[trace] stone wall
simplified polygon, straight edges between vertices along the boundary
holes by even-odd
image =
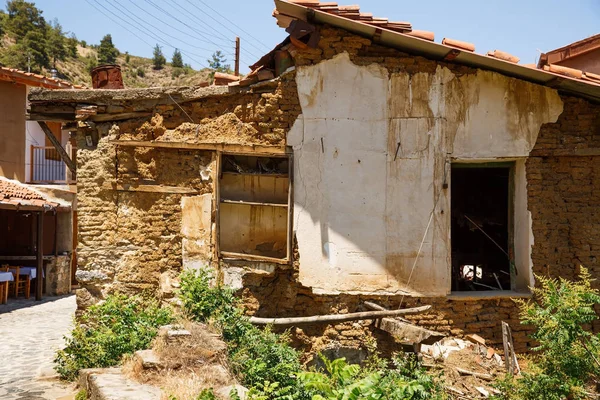
[[[71,265],[72,253],[67,255],[62,255],[54,257],[46,264],[45,274],[46,278],[45,282],[46,286],[46,294],[50,296],[56,296],[65,295],[71,293]]]

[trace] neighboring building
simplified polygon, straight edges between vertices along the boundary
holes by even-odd
[[[542,54],[538,64],[538,68],[542,68],[551,64],[571,68],[585,72],[595,74],[600,78],[600,34],[598,34],[549,52]]]
[[[433,313],[408,317],[420,325],[458,335],[478,332],[495,345],[502,342],[500,320],[510,322],[517,351],[529,346],[528,327],[519,326],[518,311],[510,297],[528,297],[535,273],[574,279],[581,264],[597,274],[600,255],[600,79],[576,79],[559,68],[556,73],[517,64],[517,58],[498,50],[477,55],[472,44],[449,39],[434,44],[434,34],[359,12],[357,6],[343,7],[309,1],[312,7],[276,0],[278,22],[291,36],[254,66],[251,75],[226,87],[80,91],[34,91],[30,96],[33,112],[80,122],[77,135],[79,242],[78,306],[82,309],[114,291],[134,292],[153,288],[162,299],[172,297],[178,274],[185,268],[215,268],[223,280],[239,290],[249,311],[262,316],[297,316],[356,311],[368,298],[390,307],[433,304]],[[327,328],[326,340],[344,344],[359,340],[367,329],[364,325],[343,324]],[[303,327],[305,333],[323,335],[326,327]]]
[[[74,89],[70,83],[36,74],[2,67],[0,71],[0,177],[6,178],[0,182],[0,218],[3,222],[0,231],[0,261],[1,265],[35,266],[36,262],[38,241],[36,224],[39,215],[44,215],[45,224],[43,245],[44,265],[46,270],[45,289],[46,294],[62,294],[70,292],[72,255],[75,247],[74,230],[76,188],[74,178],[54,146],[37,121],[28,121],[26,117],[28,105],[27,96],[32,87],[41,87],[51,89]],[[63,131],[61,122],[47,122],[48,126],[56,139],[72,157],[74,153],[69,138],[69,132]],[[29,204],[33,198],[35,204]]]

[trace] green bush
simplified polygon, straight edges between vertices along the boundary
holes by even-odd
[[[585,329],[598,317],[593,307],[600,302],[599,292],[591,287],[591,277],[587,270],[582,267],[579,281],[574,282],[563,279],[551,279],[536,275],[539,287],[533,289],[534,301],[515,300],[519,305],[522,324],[532,324],[537,330],[531,337],[540,343],[533,350],[537,353],[531,358],[528,371],[519,378],[508,376],[499,382],[497,387],[502,393],[495,398],[508,400],[517,399],[531,400],[538,399],[576,399],[585,398],[584,387],[590,380],[600,378],[600,337]]]
[[[142,78],[145,77],[145,71],[142,67],[138,67],[136,71],[137,75],[138,76]]]
[[[348,365],[344,358],[331,361],[321,355],[321,358],[325,365],[326,372],[303,372],[298,375],[299,381],[304,385],[305,389],[311,391],[313,400],[344,400],[351,399],[355,400],[370,399],[410,400],[443,399],[444,395],[442,390],[432,376],[428,375],[418,363],[414,356],[404,355],[397,355],[394,361],[396,369],[378,369],[372,370],[355,365]]]
[[[299,353],[289,345],[289,334],[275,334],[270,328],[260,329],[250,324],[232,290],[215,283],[209,272],[200,271],[196,273],[189,272],[182,274],[180,297],[185,311],[190,318],[202,322],[212,321],[222,332],[225,340],[228,344],[229,364],[232,370],[249,389],[248,398],[252,400],[284,399],[289,400],[313,400],[336,399],[352,400],[367,399],[373,400],[382,399],[439,399],[443,398],[435,379],[423,370],[414,357],[399,356],[394,359],[395,369],[389,370],[386,362],[375,355],[363,369],[357,365],[347,365],[344,359],[332,361],[323,359],[327,368],[326,373],[303,371]]]
[[[157,301],[144,299],[140,296],[111,295],[104,302],[90,307],[76,323],[70,337],[65,337],[67,347],[58,351],[55,358],[55,369],[63,379],[74,380],[80,369],[89,368],[107,367],[119,364],[123,355],[132,353],[138,350],[147,348],[157,333],[158,327],[170,323],[172,319],[171,310],[160,307]]]
[[[180,297],[185,311],[190,318],[202,322],[212,320],[222,332],[225,340],[228,344],[228,349],[231,368],[244,384],[252,388],[261,385],[276,386],[281,388],[296,389],[297,382],[295,376],[301,369],[299,353],[288,344],[288,336],[273,333],[269,328],[262,330],[252,325],[244,314],[239,301],[231,289],[213,283],[212,275],[206,271],[200,271],[196,273],[189,272],[182,274]]]

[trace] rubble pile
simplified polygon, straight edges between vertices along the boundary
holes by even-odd
[[[457,399],[487,398],[499,392],[492,387],[493,382],[506,374],[505,364],[503,359],[494,348],[485,345],[485,340],[477,335],[468,335],[466,340],[449,337],[443,339],[431,345],[422,345],[420,355],[423,361],[423,365],[432,370],[442,370],[447,393]]]

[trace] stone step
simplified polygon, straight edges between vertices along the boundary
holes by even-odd
[[[162,393],[159,388],[152,386],[137,383],[125,377],[122,373],[120,368],[108,368],[106,369],[89,369],[80,371],[80,387],[87,391],[88,399],[93,400],[161,400]]]

